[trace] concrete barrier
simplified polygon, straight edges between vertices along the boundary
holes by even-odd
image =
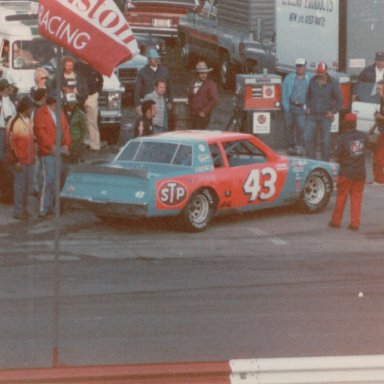
[[[82,383],[103,384],[195,384],[375,384],[384,383],[384,355],[372,355],[370,356],[338,356],[316,357],[233,360],[222,362],[206,362],[162,364],[154,364],[78,367],[65,367],[40,369],[0,370],[0,384],[55,384],[59,383],[78,384]]]

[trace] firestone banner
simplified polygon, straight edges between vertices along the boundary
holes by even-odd
[[[112,0],[39,0],[39,31],[41,35],[66,49],[87,62],[100,72],[108,76],[112,74],[114,68],[120,63],[131,59],[138,51],[138,46],[135,38],[123,15]]]

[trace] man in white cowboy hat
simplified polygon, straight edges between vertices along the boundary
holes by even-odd
[[[213,70],[203,61],[198,62],[194,71],[196,72],[197,78],[190,83],[188,90],[188,102],[190,114],[191,129],[207,129],[209,125],[212,110],[216,107],[219,101],[217,85],[214,81],[208,78],[208,74]]]

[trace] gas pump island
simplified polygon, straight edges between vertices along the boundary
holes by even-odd
[[[284,137],[284,129],[281,118],[277,112],[281,110],[281,95],[282,77],[278,75],[265,73],[266,74],[238,74],[236,78],[236,91],[238,98],[239,107],[245,114],[242,130],[245,132],[253,133],[270,146],[275,148],[283,146]]]

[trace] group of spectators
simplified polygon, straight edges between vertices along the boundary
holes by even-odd
[[[28,197],[33,194],[39,198],[39,217],[45,219],[53,216],[54,206],[56,172],[61,171],[60,177],[64,180],[66,175],[66,163],[77,163],[81,161],[85,150],[99,151],[102,145],[97,121],[98,111],[98,95],[103,85],[103,76],[86,63],[76,63],[72,57],[64,57],[62,64],[63,70],[60,77],[56,76],[51,82],[48,71],[43,67],[36,68],[34,75],[34,86],[30,89],[30,94],[17,101],[12,99],[10,92],[11,86],[6,78],[0,79],[0,146],[1,166],[5,167],[6,162],[11,166],[13,176],[14,219],[25,220],[28,216]],[[61,98],[63,107],[58,111],[57,98]],[[62,85],[61,91],[57,93],[56,85],[58,81]],[[56,154],[61,164],[57,170]],[[61,130],[59,136],[57,131],[60,124]],[[61,142],[57,143],[57,137],[61,137]],[[6,186],[3,181],[2,187]]]
[[[164,132],[173,129],[172,118],[172,107],[173,99],[172,84],[168,69],[160,63],[160,56],[156,49],[151,48],[148,52],[148,63],[138,73],[135,85],[134,101],[135,105],[135,110],[138,116],[134,129],[134,133],[135,137]],[[187,92],[190,122],[190,127],[194,129],[208,129],[212,112],[219,102],[217,86],[214,81],[209,78],[209,73],[213,70],[207,66],[205,62],[199,61],[195,68],[196,78],[190,82]]]
[[[331,125],[342,106],[342,97],[338,81],[330,75],[326,64],[321,62],[317,65],[315,76],[306,71],[306,60],[299,57],[296,61],[296,71],[286,76],[283,82],[282,97],[282,104],[284,112],[287,149],[289,154],[304,154],[309,158],[316,159],[316,136],[320,136],[321,148],[321,160],[330,161],[330,139]],[[353,113],[347,113],[344,117],[343,130],[335,146],[334,155],[340,166],[337,188],[336,203],[329,226],[335,228],[340,228],[344,209],[349,195],[351,200],[351,213],[349,229],[358,231],[360,224],[360,216],[362,200],[366,177],[365,162],[365,155],[368,142],[368,135],[357,130],[357,115]],[[375,56],[375,63],[365,68],[360,74],[353,91],[352,100],[358,100],[358,90],[361,83],[371,83],[377,94],[380,105],[379,109],[374,115],[374,124],[368,133],[372,136],[377,128],[380,132],[376,144],[374,156],[374,178],[373,185],[384,185],[384,52],[377,52]]]

